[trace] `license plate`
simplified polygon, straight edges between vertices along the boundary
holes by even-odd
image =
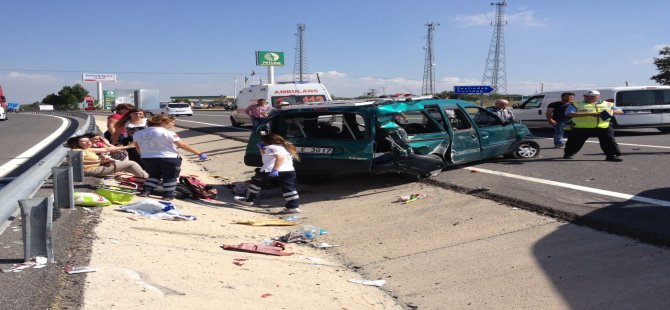
[[[302,154],[326,155],[332,155],[333,151],[333,148],[319,147],[298,147],[298,152]]]

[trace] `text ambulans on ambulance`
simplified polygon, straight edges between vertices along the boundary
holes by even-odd
[[[245,123],[250,124],[251,120],[245,111],[249,105],[256,104],[258,99],[265,99],[274,109],[278,109],[282,106],[312,103],[332,100],[330,93],[322,83],[280,83],[278,84],[269,84],[253,85],[240,90],[236,97],[235,102],[236,109],[230,117],[232,125],[238,127]]]

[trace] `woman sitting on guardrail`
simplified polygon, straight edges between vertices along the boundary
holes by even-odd
[[[139,177],[148,177],[148,175],[135,161],[118,161],[98,156],[98,154],[104,153],[112,151],[134,149],[136,145],[132,144],[125,146],[119,146],[99,148],[93,148],[92,143],[88,137],[81,135],[83,136],[75,136],[68,139],[66,145],[72,149],[82,150],[83,154],[83,163],[85,176],[96,176],[100,177],[112,174],[116,172],[127,172]]]

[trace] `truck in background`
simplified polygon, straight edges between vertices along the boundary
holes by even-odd
[[[115,105],[124,103],[133,105],[137,108],[141,109],[150,114],[160,114],[160,108],[159,91],[156,89],[114,89],[115,99]]]
[[[324,85],[320,83],[297,83],[292,82],[288,83],[268,84],[252,85],[240,90],[236,97],[234,105],[236,108],[230,117],[232,126],[238,127],[245,123],[251,123],[251,120],[245,111],[249,105],[256,104],[258,99],[264,99],[276,109],[280,109],[282,106],[313,103],[328,101],[332,101],[331,95]]]
[[[670,113],[667,112],[670,105],[670,86],[629,86],[623,87],[594,88],[601,93],[600,100],[612,102],[624,111],[624,115],[615,115],[612,120],[614,128],[655,128],[664,133],[670,133]],[[521,121],[529,127],[542,127],[549,128],[553,127],[547,121],[545,114],[549,104],[561,100],[560,95],[565,92],[575,93],[575,102],[583,101],[583,95],[588,89],[571,90],[544,92],[532,96],[512,110],[516,118]]]

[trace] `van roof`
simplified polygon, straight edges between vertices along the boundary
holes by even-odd
[[[574,92],[578,95],[582,94],[578,92],[584,92],[589,90],[610,91],[614,91],[619,92],[617,91],[636,90],[643,90],[666,89],[670,89],[670,86],[623,86],[619,87],[595,87],[589,88],[571,89],[552,91],[548,91],[536,94],[532,96],[551,94],[554,94],[566,92]]]

